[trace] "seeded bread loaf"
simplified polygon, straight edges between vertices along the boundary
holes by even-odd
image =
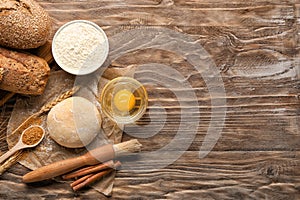
[[[0,0],[0,46],[4,46],[19,49],[29,49],[38,47],[44,44],[47,40],[50,35],[52,22],[49,16],[46,11],[33,0]]]
[[[50,68],[45,60],[36,56],[30,54],[13,51],[0,47],[0,89],[17,93],[33,95],[39,95],[43,93],[47,83],[50,72]]]

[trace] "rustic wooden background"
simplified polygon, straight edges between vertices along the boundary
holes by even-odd
[[[76,0],[71,1],[61,0],[37,0],[46,9],[54,20],[54,31],[66,22],[77,19],[85,19],[95,22],[104,29],[109,38],[120,32],[141,27],[165,27],[188,35],[198,41],[212,57],[223,78],[227,97],[227,115],[221,137],[212,151],[203,159],[199,159],[199,150],[208,128],[210,117],[210,99],[201,77],[191,76],[189,82],[198,90],[200,123],[195,139],[189,149],[174,163],[162,169],[149,172],[142,170],[136,174],[122,169],[116,176],[112,199],[283,199],[300,199],[300,80],[300,39],[300,2],[296,0],[237,0],[233,1],[211,0],[99,0],[88,1]],[[75,194],[67,184],[50,181],[40,184],[25,185],[21,181],[21,176],[28,170],[20,165],[16,165],[0,177],[0,199],[36,199],[40,197],[47,199],[107,199],[90,188]],[[150,102],[150,107],[162,97],[167,108],[168,118],[164,128],[155,136],[141,140],[144,146],[144,151],[152,151],[158,149],[169,142],[178,128],[179,112],[178,107],[166,90],[158,94],[152,91],[153,98]],[[125,68],[129,65],[140,64],[154,61],[171,65],[175,61],[186,73],[187,63],[171,52],[148,49],[131,53],[113,62],[110,68]],[[13,99],[2,108],[2,125],[5,126],[14,102]],[[141,125],[148,123],[149,118],[145,117],[139,121]],[[154,116],[151,123],[159,123]],[[124,135],[125,140],[132,136]]]

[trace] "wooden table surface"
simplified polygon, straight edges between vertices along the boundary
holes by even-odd
[[[111,199],[300,199],[300,66],[300,2],[296,0],[237,0],[233,1],[209,0],[98,0],[89,1],[37,0],[49,12],[54,22],[54,32],[62,25],[70,20],[83,19],[93,21],[103,28],[112,43],[112,50],[121,47],[135,45],[135,38],[145,39],[137,47],[122,53],[111,62],[109,69],[114,73],[134,69],[138,66],[144,66],[135,76],[143,80],[153,82],[157,81],[157,85],[148,84],[149,98],[149,109],[144,117],[138,122],[138,126],[129,126],[123,140],[138,137],[143,145],[143,152],[155,152],[148,159],[149,163],[140,164],[137,170],[126,168],[117,173]],[[22,175],[30,170],[18,164],[0,177],[0,199],[105,199],[107,198],[90,188],[74,194],[68,184],[49,181],[42,184],[25,185],[21,181]],[[6,123],[13,105],[13,101],[2,108],[2,125]],[[197,56],[202,60],[211,60],[210,65],[196,68],[194,62]],[[170,143],[176,144],[169,154],[157,154]],[[199,149],[209,150],[209,145],[214,148],[203,157],[199,157]],[[165,43],[154,44],[156,37],[162,37],[166,34]],[[127,34],[125,38],[116,39],[116,35]],[[157,165],[157,169],[146,170],[153,165]],[[200,52],[195,51],[194,47],[204,48]],[[177,160],[174,152],[180,152]],[[214,81],[211,75],[219,78]],[[164,163],[160,158],[167,159]]]

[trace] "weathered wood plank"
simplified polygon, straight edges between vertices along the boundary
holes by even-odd
[[[174,4],[160,6],[143,4],[142,6],[132,4],[116,2],[112,3],[102,2],[79,3],[72,2],[55,3],[41,2],[41,4],[50,14],[54,19],[56,27],[61,25],[67,21],[75,19],[85,19],[95,21],[102,27],[121,25],[135,25],[162,26],[166,25],[177,26],[213,26],[218,27],[223,26],[236,27],[241,25],[250,30],[261,28],[261,31],[257,30],[257,32],[261,32],[268,27],[272,28],[282,28],[290,24],[294,17],[295,8],[293,3],[286,4],[284,3],[277,5],[263,3],[265,4],[258,6],[251,4],[247,7],[234,3],[228,4],[232,7],[218,7],[218,5],[224,5],[224,3],[215,4],[211,2],[212,8],[201,7],[193,8],[187,8]],[[269,33],[275,33],[270,30]]]
[[[52,200],[59,199],[107,199],[106,197],[94,190],[85,190],[77,193],[73,192],[71,188],[68,183],[52,181],[46,181],[38,183],[27,185],[21,182],[24,173],[28,172],[28,170],[18,164],[15,166],[1,177],[0,184],[1,184],[0,189],[0,198],[3,199],[50,199],[54,199]]]
[[[168,198],[172,199],[193,198],[204,198],[206,197],[224,199],[249,198],[257,199],[274,197],[276,199],[288,198],[297,199],[299,195],[300,168],[299,151],[241,151],[211,152],[205,159],[198,159],[198,152],[193,151],[184,152],[182,157],[171,165],[164,168],[153,171],[146,171],[142,169],[133,172],[129,170],[122,170],[118,172],[113,193],[113,199],[157,199]],[[27,170],[18,165],[7,173],[1,179],[0,196],[10,198],[24,196],[29,199],[34,198],[38,195],[47,199],[68,198],[83,199],[105,198],[92,190],[85,190],[77,194],[73,193],[67,184],[62,182],[46,181],[39,185],[35,184],[27,186],[20,182],[22,174]],[[155,164],[156,160],[149,160],[150,165]],[[18,190],[18,194],[13,192]]]
[[[266,199],[271,198],[280,199],[284,199],[288,198],[295,199],[299,198],[299,183],[300,175],[299,171],[300,165],[299,159],[297,159],[300,155],[298,151],[290,152],[275,151],[251,152],[244,151],[238,152],[228,151],[230,152],[212,152],[204,159],[199,159],[197,152],[185,152],[181,158],[171,165],[163,169],[151,172],[142,170],[136,173],[120,171],[117,176],[113,195],[118,199],[127,198],[134,198],[151,199],[160,198],[181,199],[185,198],[198,199],[245,199]],[[155,164],[155,160],[149,160],[149,164]]]
[[[252,2],[245,0],[239,0],[227,2],[223,2],[222,0],[200,0],[202,1],[194,0],[173,0],[173,1],[175,5],[179,5],[181,7],[193,7],[191,8],[199,7],[203,7],[207,6],[217,8],[223,8],[230,7],[228,8],[241,7],[253,7],[263,5],[275,5],[292,4],[297,3],[293,0],[283,0],[285,1],[276,0],[272,1],[258,0],[250,1]]]
[[[155,8],[147,7],[137,7],[133,9],[126,6],[122,7],[117,6],[115,7],[94,7],[89,9],[81,8],[75,10],[76,12],[61,8],[59,9],[48,9],[49,13],[60,26],[61,23],[75,19],[85,19],[95,21],[101,26],[132,25],[143,25],[141,24],[152,26],[158,25],[159,26],[167,25],[178,26],[186,26],[186,22],[189,21],[188,26],[232,26],[234,27],[242,25],[252,30],[259,27],[268,27],[277,26],[281,27],[285,26],[289,19],[293,19],[294,10],[294,6],[264,6],[251,9],[255,11],[249,11],[249,8],[244,8],[229,10],[231,9],[198,9],[178,8],[170,6],[171,7],[159,7]],[[87,13],[92,13],[92,15],[88,15]],[[273,13],[271,17],[269,13]],[[280,17],[285,15],[285,18]],[[64,13],[63,17],[61,13]]]

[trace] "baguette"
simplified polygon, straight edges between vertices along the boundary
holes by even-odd
[[[6,49],[0,47],[0,89],[16,93],[32,95],[39,95],[43,93],[47,83],[50,72],[50,68],[45,60],[36,56],[27,53],[23,53]]]

